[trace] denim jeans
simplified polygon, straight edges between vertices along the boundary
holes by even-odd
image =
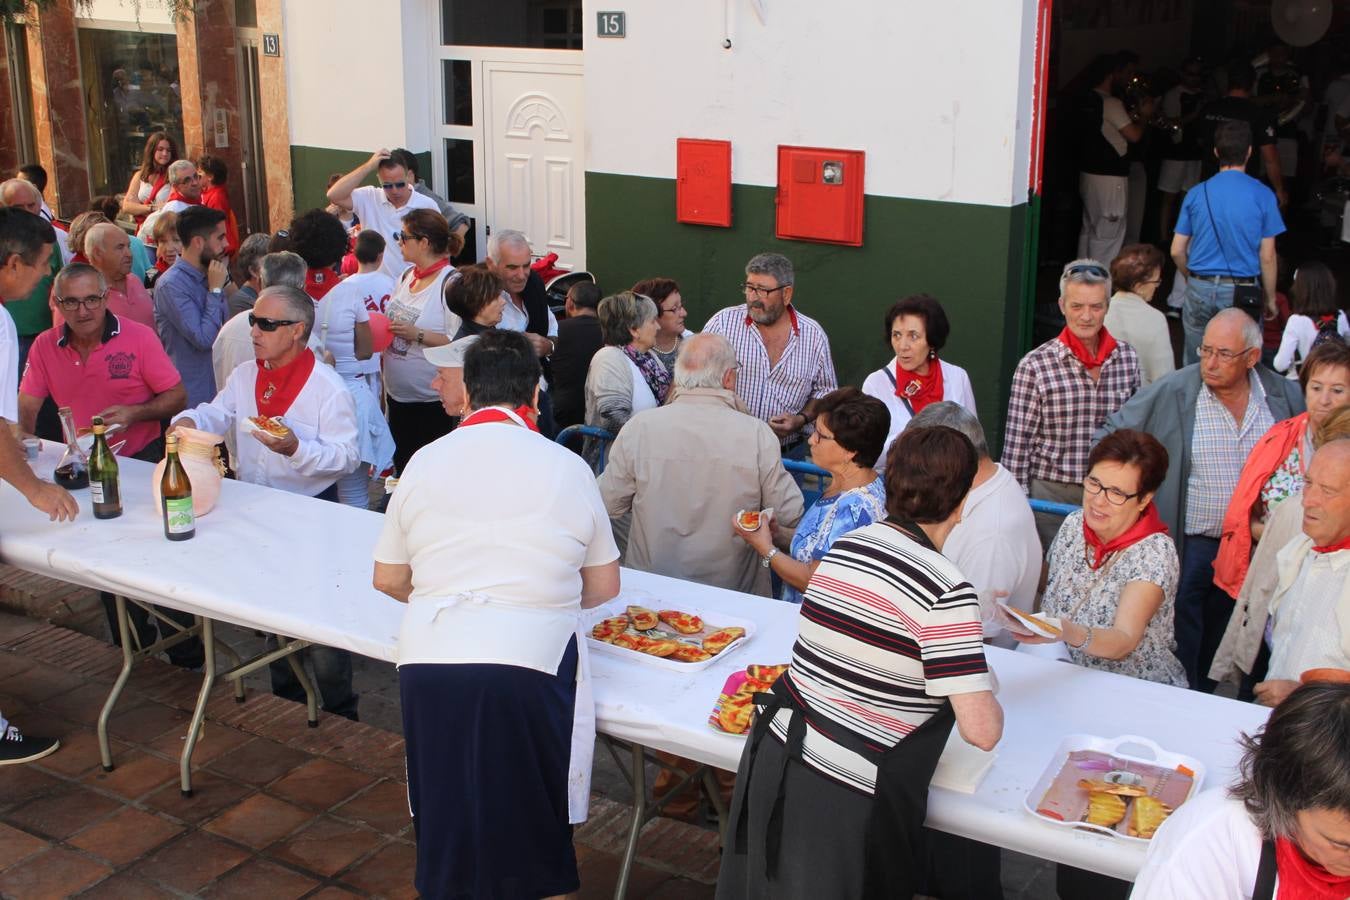
[[[1191,688],[1213,694],[1217,682],[1207,677],[1215,655],[1235,606],[1234,600],[1214,584],[1213,562],[1219,547],[1218,539],[1189,534],[1185,540],[1175,604],[1174,629],[1177,647],[1176,654],[1183,665]]]
[[[1198,361],[1198,349],[1202,342],[1204,331],[1210,319],[1220,311],[1233,305],[1234,286],[1230,284],[1219,284],[1196,277],[1188,278],[1182,312],[1182,320],[1184,331],[1184,349],[1181,363],[1183,367]]]
[[[352,664],[350,651],[318,645],[313,645],[292,657],[302,666],[308,661],[312,670],[314,682],[321,698],[322,708],[325,712],[357,720],[358,695],[352,689]],[[288,662],[284,659],[270,663],[269,667],[273,695],[301,703],[305,702],[305,693]],[[275,637],[267,636],[268,650],[276,648]]]

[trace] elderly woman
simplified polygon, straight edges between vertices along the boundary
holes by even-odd
[[[450,343],[427,353],[427,357],[438,369],[438,381],[432,385],[439,393],[448,414],[457,417],[466,413],[463,369],[465,353],[478,339],[481,334],[500,325],[507,300],[502,279],[486,265],[481,263],[460,268],[456,277],[446,282],[445,303],[449,311],[462,320]]]
[[[765,700],[741,760],[730,814],[732,843],[725,848],[717,888],[718,898],[857,898],[867,896],[910,897],[920,874],[914,846],[926,813],[927,788],[954,721],[965,741],[990,750],[1002,735],[1002,710],[994,698],[983,650],[979,603],[973,590],[940,549],[957,522],[978,465],[971,441],[951,428],[937,427],[901,434],[892,450],[906,461],[886,469],[887,518],[843,536],[828,551],[808,584],[790,666]]]
[[[804,515],[783,554],[773,544],[774,527],[764,522],[753,532],[734,524],[732,532],[755,550],[784,584],[781,600],[801,604],[808,582],[828,550],[840,536],[885,517],[885,484],[874,468],[885,440],[890,417],[883,403],[853,387],[843,387],[828,394],[818,402],[815,430],[808,439],[812,463],[829,471],[831,478],[828,488]]]
[[[1218,553],[1214,561],[1215,583],[1236,599],[1246,576],[1254,545],[1261,539],[1271,509],[1292,494],[1301,491],[1305,472],[1313,449],[1313,436],[1335,410],[1350,403],[1350,347],[1332,340],[1313,349],[1299,372],[1305,398],[1306,412],[1278,422],[1258,441],[1248,456],[1226,511]]]
[[[671,382],[671,373],[652,351],[659,327],[657,306],[649,297],[629,291],[603,298],[597,310],[605,345],[592,357],[585,384],[585,424],[605,429],[614,436],[634,414],[660,405],[665,401]],[[588,438],[584,455],[594,466],[600,455],[599,443]]]
[[[946,400],[956,402],[976,414],[975,400],[970,380],[965,370],[938,358],[939,351],[944,347],[950,332],[949,322],[941,303],[927,294],[916,294],[904,298],[892,305],[885,315],[886,338],[895,354],[892,362],[867,377],[862,386],[863,392],[879,399],[887,406],[890,414],[890,424],[882,461],[889,457],[889,447],[911,418],[930,403]]]
[[[471,410],[454,432],[424,448],[408,465],[390,502],[382,535],[375,549],[374,587],[407,604],[399,637],[398,660],[410,803],[417,833],[416,889],[424,897],[534,898],[563,896],[580,888],[570,825],[585,820],[594,727],[585,642],[579,635],[580,611],[615,597],[619,588],[618,554],[595,480],[580,458],[542,437],[518,410],[536,408],[540,367],[531,345],[519,332],[489,331],[464,356],[464,379]],[[474,473],[472,478],[446,478],[446,472]]]
[[[1147,433],[1125,429],[1108,434],[1090,452],[1084,486],[1084,508],[1067,516],[1050,550],[1048,579],[1041,612],[1059,619],[1060,638],[1067,645],[1072,662],[1145,680],[1186,687],[1186,673],[1174,652],[1173,609],[1180,567],[1175,547],[1152,501],[1168,470],[1168,453],[1161,443]],[[1010,630],[1015,639],[1031,644],[1050,641]]]
[[[656,304],[658,311],[658,328],[652,351],[672,374],[680,345],[684,338],[691,335],[684,326],[687,315],[677,282],[672,279],[659,277],[640,281],[631,288],[632,293],[649,297]]]
[[[449,258],[462,248],[462,238],[450,232],[445,218],[434,210],[416,209],[405,215],[397,239],[409,267],[403,272],[385,307],[394,339],[383,355],[384,375],[390,429],[395,441],[395,467],[400,473],[417,450],[449,432],[454,424],[430,386],[437,368],[425,359],[423,349],[447,345],[460,324],[457,317],[448,316],[443,300],[445,282],[453,276]]]
[[[1189,800],[1161,826],[1151,843],[1132,896],[1146,900],[1267,900],[1277,897],[1328,900],[1350,896],[1350,707],[1350,686],[1339,684],[1307,684],[1276,708],[1258,736],[1244,736],[1239,781],[1227,790],[1209,790]]]
[[[1176,370],[1175,361],[1166,315],[1150,304],[1161,281],[1163,258],[1161,251],[1152,244],[1133,244],[1125,247],[1110,265],[1110,273],[1115,292],[1110,299],[1104,325],[1113,337],[1130,344],[1138,353],[1143,387]]]

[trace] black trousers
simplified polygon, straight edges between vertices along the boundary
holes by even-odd
[[[455,420],[446,414],[440,401],[424,402],[402,402],[388,397],[387,401],[390,430],[395,442],[394,462],[397,472],[402,473],[411,457],[422,447],[449,433],[453,429]]]

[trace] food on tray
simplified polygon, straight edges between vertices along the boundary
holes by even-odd
[[[275,438],[285,438],[292,432],[279,417],[251,416],[249,420],[255,428]]]
[[[1080,779],[1077,783],[1078,787],[1091,793],[1106,793],[1130,797],[1140,797],[1146,794],[1147,790],[1141,785],[1116,782],[1112,781]]]
[[[692,663],[705,661],[712,658],[712,654],[698,647],[688,643],[678,642],[680,646],[666,658],[682,662]]]
[[[762,519],[761,511],[755,510],[739,510],[736,516],[736,522],[739,527],[746,531],[755,531],[760,527]]]
[[[703,630],[703,620],[698,616],[676,610],[660,610],[659,615],[659,620],[681,634],[695,634]]]
[[[641,642],[647,640],[639,635],[635,635],[627,632],[623,632],[615,636],[609,643],[616,646],[631,650],[640,650]]]
[[[608,617],[597,624],[592,628],[592,637],[610,644],[619,635],[624,633],[627,629],[629,624],[627,616]]]
[[[734,626],[721,629],[705,637],[702,642],[702,648],[711,654],[716,655],[726,648],[732,643],[745,635],[745,628]]]
[[[1094,792],[1089,795],[1089,801],[1087,814],[1083,821],[1090,824],[1108,827],[1116,825],[1126,816],[1126,802],[1121,796],[1112,793]]]
[[[659,623],[659,618],[656,612],[641,606],[631,605],[627,607],[627,616],[634,628],[640,631],[645,631],[656,627]]]
[[[749,678],[759,681],[767,682],[771,685],[788,667],[786,664],[774,665],[765,665],[753,664],[746,668],[746,672]]]
[[[753,703],[751,697],[747,695],[728,696],[724,695],[717,712],[717,721],[722,730],[735,734],[743,734],[748,730],[753,710]]]
[[[744,734],[748,729],[752,711],[754,694],[770,692],[773,682],[789,668],[785,665],[750,665],[745,671],[735,673],[727,679],[709,720],[713,727],[734,734]],[[765,677],[761,678],[752,677],[752,673]]]
[[[679,649],[681,642],[673,639],[656,639],[640,637],[638,649],[642,652],[657,657],[669,657]]]
[[[1132,802],[1128,827],[1128,834],[1132,837],[1151,839],[1160,825],[1172,812],[1172,808],[1155,797],[1147,796],[1139,796]]]
[[[773,682],[747,677],[745,681],[740,687],[738,692],[751,695],[758,693],[768,693],[772,688]]]

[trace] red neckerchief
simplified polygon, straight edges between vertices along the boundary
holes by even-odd
[[[259,415],[269,417],[284,415],[302,390],[314,368],[316,360],[312,350],[305,348],[290,363],[276,368],[268,368],[259,360],[255,384],[255,401]]]
[[[152,187],[149,203],[153,204],[155,198],[162,189],[167,183],[167,169],[157,174]]]
[[[1335,876],[1321,866],[1306,857],[1288,838],[1278,837],[1276,841],[1276,855],[1278,878],[1277,900],[1342,900],[1350,895],[1350,876]]]
[[[1087,524],[1086,516],[1083,520],[1083,531],[1086,545],[1092,549],[1094,557],[1088,564],[1094,570],[1099,568],[1107,556],[1119,550],[1126,548],[1151,535],[1159,533],[1166,534],[1169,528],[1161,521],[1155,504],[1151,502],[1145,511],[1131,528],[1105,544],[1100,538]]]
[[[494,422],[510,421],[514,423],[514,419],[503,409],[499,407],[485,407],[471,413],[460,421],[458,428],[463,428],[472,425]],[[527,406],[519,406],[513,410],[520,418],[528,429],[538,434],[539,432],[535,419],[537,412],[534,408]]]
[[[171,190],[170,194],[165,203],[177,200],[189,205],[200,205],[198,201],[193,201],[179,193],[176,188]]]
[[[432,275],[449,265],[449,258],[441,258],[426,268],[422,268],[414,266],[413,273],[413,281],[415,282]]]
[[[930,361],[928,374],[924,376],[902,369],[897,360],[895,394],[903,400],[907,400],[913,414],[917,414],[928,405],[942,400],[944,389],[942,368],[939,360],[934,356]]]
[[[1080,339],[1070,331],[1067,324],[1059,335],[1058,340],[1067,347],[1086,369],[1090,370],[1101,367],[1118,344],[1104,326],[1099,333],[1097,354],[1095,358],[1089,353],[1086,347]]]
[[[331,267],[312,268],[307,269],[305,291],[315,303],[322,299],[339,281],[339,277]]]
[[[1316,321],[1316,325],[1319,330],[1336,322],[1337,316],[1336,314],[1328,314],[1319,316]]]
[[[1313,551],[1319,553],[1333,553],[1338,551],[1350,549],[1350,536],[1347,537],[1335,543],[1324,546],[1313,546]]]
[[[789,304],[786,309],[789,316],[793,332],[799,334],[800,330],[797,315],[793,306]],[[753,318],[747,313],[745,321],[746,325],[752,326],[755,324]]]
[[[76,253],[72,256],[71,263],[91,264],[89,260],[81,251],[80,253]]]
[[[171,267],[172,263],[162,258],[156,258],[155,267],[160,273],[162,273]]]

